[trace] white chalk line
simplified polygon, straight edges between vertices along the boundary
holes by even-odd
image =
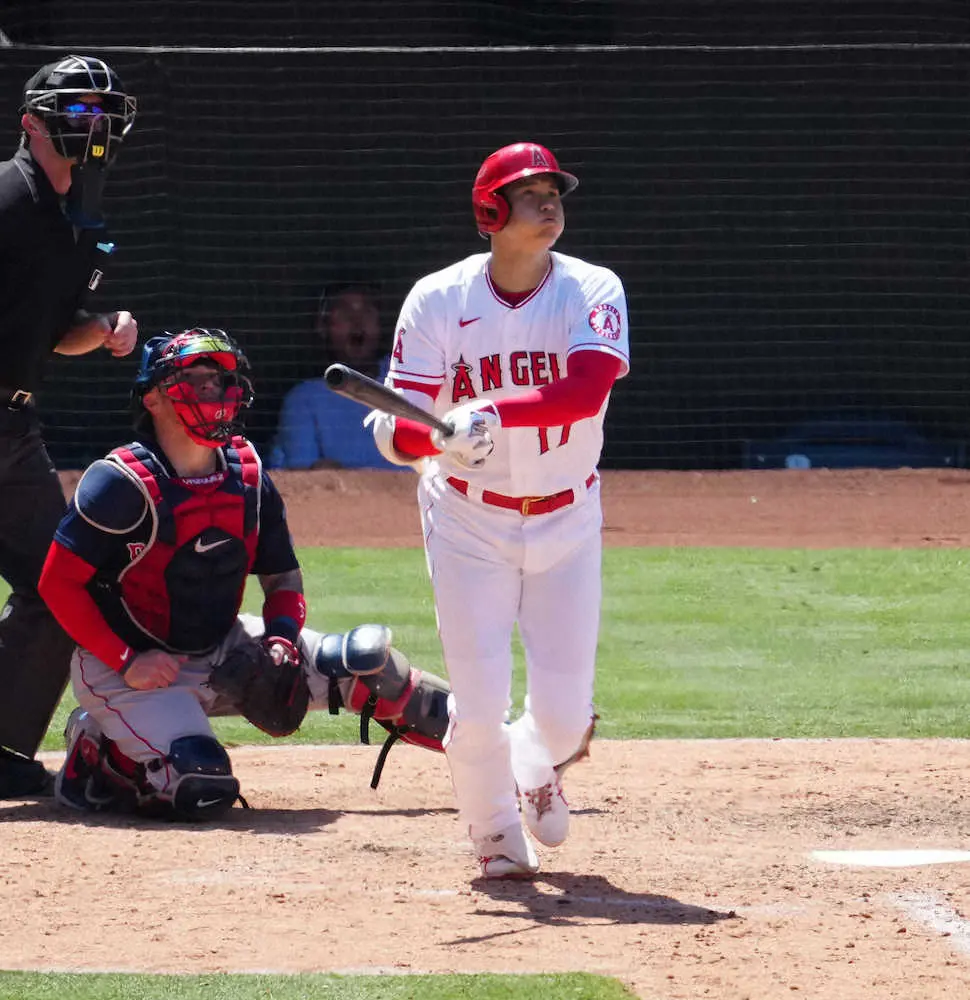
[[[809,855],[815,860],[838,865],[860,867],[901,868],[940,864],[962,863],[970,861],[970,852],[963,850],[941,849],[885,849],[881,850],[815,850]]]
[[[970,955],[970,922],[963,917],[937,893],[928,891],[892,894],[889,899],[911,919],[923,925],[928,929],[948,938],[951,945],[957,950]]]

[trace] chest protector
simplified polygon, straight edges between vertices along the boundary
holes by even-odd
[[[212,650],[228,633],[241,606],[246,580],[255,560],[259,529],[261,462],[251,443],[237,436],[223,450],[227,465],[225,477],[201,484],[188,484],[169,475],[157,457],[139,442],[113,450],[108,456],[138,485],[147,500],[147,541],[128,543],[129,562],[117,576],[113,608],[101,605],[110,626],[136,650],[161,647],[174,652],[198,654]]]

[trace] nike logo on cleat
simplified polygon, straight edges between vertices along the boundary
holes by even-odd
[[[459,319],[459,326],[463,328],[473,323],[478,321],[481,317],[480,316],[469,319]]]
[[[206,544],[202,543],[201,538],[197,538],[194,547],[197,553],[202,554],[218,546],[225,544],[231,540],[227,538],[218,540],[214,542]]]

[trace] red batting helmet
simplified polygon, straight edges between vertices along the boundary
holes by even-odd
[[[561,194],[565,195],[577,187],[579,182],[575,176],[560,169],[555,156],[544,146],[530,142],[519,142],[501,148],[487,157],[482,164],[475,179],[472,194],[473,210],[479,230],[482,234],[499,232],[507,223],[511,212],[510,204],[501,192],[501,188],[521,178],[541,174],[552,174],[556,179]]]

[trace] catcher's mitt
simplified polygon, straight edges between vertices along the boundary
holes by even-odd
[[[213,690],[231,700],[246,719],[263,731],[275,737],[286,736],[299,729],[308,709],[310,695],[300,650],[284,639],[271,638],[259,642],[250,640],[235,646],[224,659],[213,667],[208,683]],[[282,648],[284,654],[278,664],[269,647]]]

